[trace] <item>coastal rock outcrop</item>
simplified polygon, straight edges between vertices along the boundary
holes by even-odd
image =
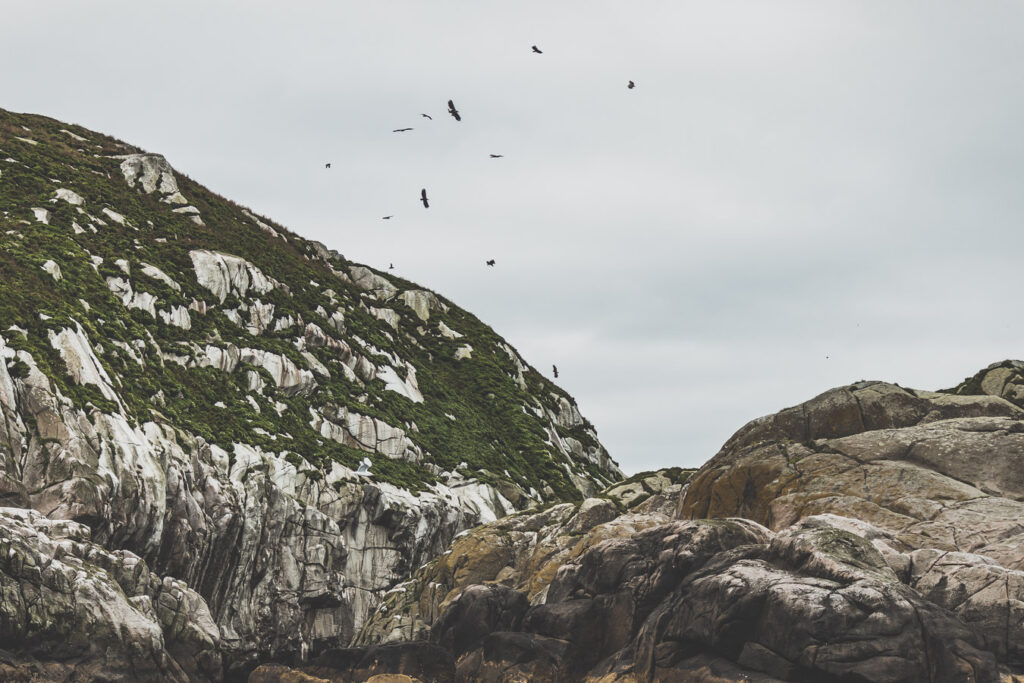
[[[423,639],[449,648],[455,658],[456,680],[636,681],[645,680],[750,681],[1016,681],[1024,671],[1024,581],[1020,519],[1024,511],[1024,409],[1024,363],[1009,361],[993,365],[949,391],[923,392],[879,382],[857,382],[744,426],[707,464],[676,485],[677,475],[650,473],[616,484],[595,500],[501,520],[458,537],[448,551],[387,596],[354,641],[365,645]]]
[[[978,593],[974,607],[954,608],[964,589],[991,585],[995,575],[971,574],[971,558],[949,557],[946,567],[936,567],[939,551],[896,551],[891,534],[860,521],[831,515],[812,516],[777,532],[744,519],[670,520],[662,511],[676,493],[660,493],[579,535],[580,512],[569,507],[513,517],[471,531],[454,542],[450,551],[391,592],[359,635],[366,648],[388,640],[400,649],[412,640],[435,643],[452,654],[456,681],[704,681],[982,681],[1009,680],[1016,661],[1007,651],[994,616],[1009,603],[998,587],[986,598]],[[552,572],[537,557],[550,558],[561,549],[572,548]],[[994,573],[1001,569],[983,562]]]
[[[955,395],[911,390],[879,382],[865,382],[829,391],[802,405],[752,422],[740,430],[694,477],[680,500],[679,517],[688,518],[742,516],[778,530],[806,517],[826,513],[854,517],[891,532],[902,546],[981,554],[1010,569],[1024,569],[1024,530],[1018,524],[1024,509],[1024,410],[1002,397],[987,395]]]
[[[5,255],[0,289],[0,507],[0,588],[0,678],[7,680],[217,680],[242,678],[262,662],[306,661],[346,646],[385,593],[444,550],[459,532],[527,507],[576,500],[622,476],[569,395],[531,367],[488,326],[440,295],[358,264],[226,200],[171,168],[166,159],[77,126],[0,110],[0,144],[11,159],[0,178],[0,252]],[[457,364],[452,358],[457,345],[440,331],[458,328],[475,353]],[[13,139],[31,127],[32,145]]]

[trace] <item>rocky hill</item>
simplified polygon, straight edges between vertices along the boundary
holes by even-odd
[[[19,671],[34,671],[39,680],[59,680],[71,670],[84,678],[218,679],[268,658],[287,658],[348,642],[382,594],[438,553],[462,530],[527,507],[582,499],[622,477],[570,396],[537,372],[488,326],[433,291],[357,263],[215,194],[173,169],[164,158],[75,125],[0,110],[0,506],[0,665],[7,681]],[[372,461],[369,477],[355,471],[365,457]]]
[[[751,422],[737,432],[707,464],[695,472],[676,470],[641,475],[607,489],[599,497],[509,516],[460,535],[448,550],[389,593],[347,649],[326,651],[296,671],[277,664],[257,668],[250,681],[274,683],[300,673],[310,680],[351,681],[389,672],[422,681],[647,681],[750,682],[1019,682],[1024,674],[1024,362],[1008,361],[990,366],[957,387],[941,392],[917,391],[881,382],[862,382],[831,390],[803,404]]]

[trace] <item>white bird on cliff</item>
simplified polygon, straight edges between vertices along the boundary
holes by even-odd
[[[358,469],[353,473],[359,476],[373,476],[369,469],[372,463],[368,457],[364,457]]]

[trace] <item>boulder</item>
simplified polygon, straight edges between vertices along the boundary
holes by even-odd
[[[993,558],[1006,568],[1024,569],[1024,531],[1017,524],[1024,507],[1024,410],[1001,397],[931,394],[878,383],[865,383],[831,391],[797,407],[752,422],[735,434],[715,457],[693,475],[679,500],[678,515],[683,518],[743,516],[775,529],[787,527],[806,517],[828,513],[856,518],[891,532],[903,546],[973,553]]]
[[[523,593],[501,585],[473,585],[462,593],[451,605],[432,630],[431,640],[451,651],[456,657],[479,646],[481,639],[496,631],[517,631],[530,603]]]

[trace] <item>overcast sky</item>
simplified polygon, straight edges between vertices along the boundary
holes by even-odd
[[[572,393],[623,470],[700,465],[743,423],[858,379],[882,379],[921,389],[947,388],[993,361],[1024,356],[1020,297],[1024,238],[1024,2],[766,1],[293,1],[0,0],[0,107],[74,122],[165,155],[178,172],[360,262],[387,269],[445,295],[489,323],[543,373],[558,364],[560,384]],[[459,124],[445,113],[449,97],[463,114]],[[432,198],[429,211],[417,202],[423,186]]]

